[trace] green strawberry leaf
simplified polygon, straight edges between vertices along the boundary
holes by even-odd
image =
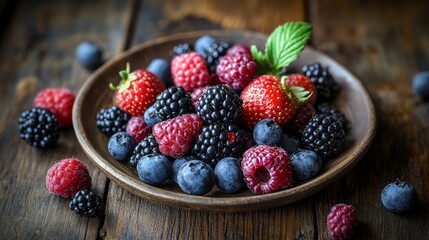
[[[256,62],[258,67],[257,68],[259,73],[263,73],[262,74],[270,71],[270,67],[267,63],[266,57],[265,57],[264,53],[263,53],[257,49],[256,45],[252,45],[250,48],[251,53],[253,57]]]

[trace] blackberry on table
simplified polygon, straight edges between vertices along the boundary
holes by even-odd
[[[165,90],[160,94],[156,97],[156,101],[154,105],[155,110],[156,114],[161,121],[163,121],[174,118],[174,117],[188,113],[193,113],[194,109],[192,102],[192,99],[189,93],[187,93],[181,85],[177,87],[171,87]]]
[[[198,101],[197,108],[197,113],[205,123],[229,123],[238,122],[242,114],[242,107],[243,103],[238,94],[232,89],[226,85],[216,85],[206,90],[200,97]]]
[[[112,106],[112,107],[106,109],[102,109],[98,112],[97,117],[96,125],[103,133],[109,137],[118,132],[125,132],[127,123],[131,116],[116,106]]]
[[[339,91],[339,86],[337,82],[333,78],[328,69],[321,66],[320,63],[315,63],[313,64],[305,65],[302,70],[303,74],[307,76],[314,84],[316,88],[318,95],[318,101],[323,102],[328,101],[334,99],[338,95]]]
[[[44,148],[51,146],[56,143],[59,137],[59,126],[57,118],[52,112],[44,108],[35,107],[22,113],[21,114],[18,120],[19,137],[24,140],[28,144],[35,147]]]
[[[198,136],[195,144],[192,151],[192,155],[196,158],[202,160],[210,165],[214,168],[218,161],[219,161],[225,157],[234,157],[239,158],[244,151],[245,144],[243,139],[244,139],[246,132],[234,124],[219,124],[215,123],[203,127],[202,132]]]
[[[193,46],[188,43],[181,43],[173,47],[173,57],[186,53],[193,51]]]
[[[317,113],[322,114],[332,115],[338,119],[342,124],[345,129],[348,123],[346,118],[344,114],[337,108],[333,105],[329,103],[325,102],[326,103],[321,103],[317,105],[316,104],[316,109]]]
[[[337,156],[342,150],[344,144],[345,138],[345,133],[343,127],[341,123],[336,117],[329,115],[322,114],[318,114],[313,117],[308,123],[303,131],[301,143],[303,144],[305,149],[312,150],[318,154],[324,159],[328,159],[332,157]]]
[[[210,73],[215,74],[216,72],[216,67],[218,64],[220,60],[220,58],[226,55],[227,51],[230,47],[230,44],[226,42],[221,41],[219,42],[215,42],[213,43],[208,47],[204,49],[205,55],[205,59],[209,67],[209,69]]]
[[[157,143],[154,136],[151,134],[145,138],[135,147],[132,155],[130,158],[130,164],[132,167],[136,167],[139,160],[144,156],[150,154],[161,154]]]
[[[93,192],[88,189],[83,189],[75,194],[69,205],[69,208],[75,212],[76,214],[83,215],[90,217],[94,217],[99,216],[103,213],[104,209],[104,205],[102,199]]]

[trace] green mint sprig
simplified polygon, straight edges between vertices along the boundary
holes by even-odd
[[[282,68],[286,67],[297,58],[303,50],[307,41],[309,40],[312,34],[312,25],[305,22],[287,22],[284,24],[279,26],[271,33],[266,42],[265,49],[265,53],[259,51],[255,45],[251,45],[251,53],[257,64],[259,73],[264,74],[271,74],[279,76],[281,72]]]

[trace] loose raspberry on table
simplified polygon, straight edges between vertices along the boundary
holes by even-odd
[[[257,65],[253,58],[251,54],[237,53],[232,54],[224,56],[220,61],[216,68],[216,72],[218,76],[220,81],[229,85],[234,89],[238,90],[242,90],[249,82],[253,80],[253,77],[256,72]]]
[[[68,89],[64,88],[47,88],[40,91],[36,96],[33,101],[33,106],[36,107],[46,108],[56,115],[57,119],[58,119],[59,127],[65,127],[71,124],[72,120],[72,110],[75,98],[75,94]]]
[[[292,185],[292,177],[293,171],[290,162],[290,158],[286,151],[279,147],[262,145],[257,146],[249,149],[244,153],[241,165],[243,170],[244,179],[248,187],[253,193],[260,194],[264,194],[271,193],[283,188],[286,188]]]
[[[46,186],[50,192],[63,197],[68,198],[72,197],[75,193],[85,188],[91,188],[91,178],[89,174],[88,170],[84,164],[80,160],[76,158],[68,158],[59,161],[52,166],[48,171],[46,177]]]
[[[207,66],[206,62],[202,56],[199,53],[193,52],[182,54],[173,58],[171,65],[171,71],[174,82],[176,86],[181,86],[188,92],[192,92],[194,89],[208,85],[210,82],[210,75]]]
[[[351,238],[355,231],[357,224],[357,218],[355,210],[351,205],[341,203],[335,205],[331,208],[329,213],[327,217],[327,227],[330,235],[332,239],[337,240],[335,239],[340,239]]]

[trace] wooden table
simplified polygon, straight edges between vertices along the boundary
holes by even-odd
[[[324,1],[318,0],[302,1],[267,0],[263,1],[153,0],[141,1],[125,0],[83,1],[4,1],[0,2],[0,73],[0,135],[0,239],[208,239],[328,239],[325,218],[331,206],[340,202],[351,204],[357,209],[359,224],[355,239],[429,239],[429,103],[422,102],[411,90],[411,79],[416,72],[429,69],[429,4],[425,1]],[[94,166],[82,151],[72,128],[62,130],[58,145],[52,149],[42,150],[31,147],[18,138],[17,120],[20,113],[30,108],[33,98],[38,91],[47,87],[66,87],[76,92],[91,73],[83,68],[75,58],[75,48],[80,41],[91,40],[103,47],[105,59],[109,59],[133,46],[154,38],[180,32],[211,29],[234,29],[269,33],[278,25],[291,20],[309,21],[315,27],[311,43],[315,48],[327,54],[348,68],[364,82],[375,104],[378,121],[378,129],[371,148],[354,169],[339,181],[313,196],[286,206],[260,211],[236,213],[202,212],[168,207],[142,199],[124,190],[108,179]],[[88,167],[93,180],[93,189],[107,201],[105,217],[91,219],[78,216],[68,209],[68,201],[49,193],[45,186],[46,171],[58,160],[73,156],[80,158]],[[384,186],[398,178],[415,186],[419,196],[419,207],[408,214],[393,214],[386,210],[380,202],[380,193]]]

